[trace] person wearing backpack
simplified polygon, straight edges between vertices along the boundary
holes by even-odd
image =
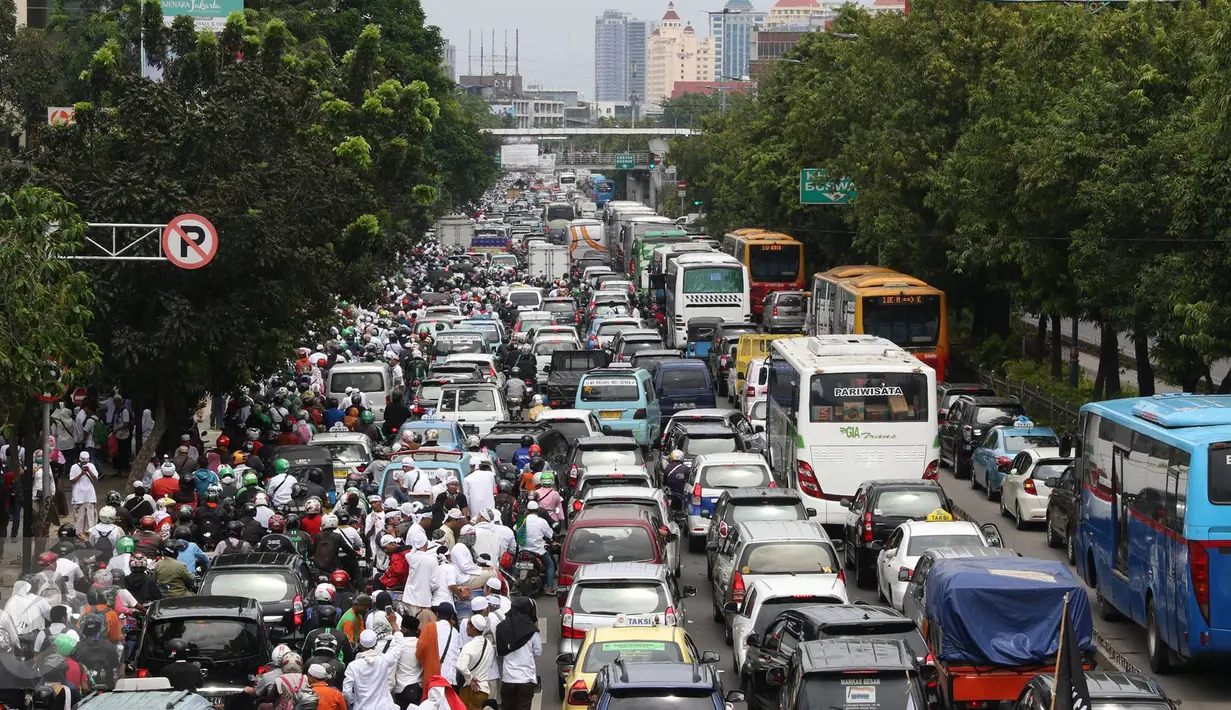
[[[105,445],[110,433],[105,420],[94,411],[93,407],[86,405],[86,418],[83,425],[84,441],[83,447],[90,453],[90,460],[97,462],[101,461],[100,447]]]
[[[74,519],[77,529],[82,530],[91,530],[97,521],[97,513],[96,509],[97,497],[95,483],[101,477],[93,462],[89,451],[82,451],[79,455],[78,463],[73,465],[69,473],[69,481],[72,492],[71,500]]]
[[[111,433],[115,436],[116,444],[116,454],[113,461],[114,466],[120,474],[126,474],[132,453],[132,441],[134,417],[130,402],[124,401],[121,395],[116,394],[113,399],[113,405],[110,421]]]
[[[303,672],[303,657],[298,653],[292,651],[283,655],[281,662],[282,674],[275,678],[267,690],[267,695],[273,702],[273,710],[294,710],[296,697],[301,691],[307,691],[309,687],[308,678]]]

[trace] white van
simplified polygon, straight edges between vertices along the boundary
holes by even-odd
[[[502,391],[495,384],[460,383],[444,385],[436,409],[438,418],[458,422],[467,435],[475,434],[482,437],[489,433],[494,424],[510,418],[506,408]]]
[[[346,392],[347,388],[356,388],[365,395],[378,426],[383,423],[386,405],[391,401],[393,385],[393,377],[387,365],[381,362],[344,363],[335,365],[329,370],[327,386],[328,397],[336,398],[345,408]]]

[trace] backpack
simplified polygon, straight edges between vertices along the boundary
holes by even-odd
[[[37,595],[48,601],[51,606],[57,606],[63,604],[64,590],[62,589],[63,583],[63,579],[53,572],[50,580],[45,572],[41,572],[35,575],[38,585]]]
[[[94,423],[91,430],[91,436],[94,442],[95,446],[102,446],[107,440],[110,433],[106,424],[101,418],[94,417]]]
[[[274,710],[295,710],[297,695],[308,688],[307,677],[301,673],[298,687],[292,687],[290,683],[283,675],[273,680],[278,692],[278,698],[275,702],[274,706]]]
[[[109,559],[114,552],[115,547],[115,543],[118,539],[118,528],[113,526],[112,533],[116,535],[116,539],[112,539],[111,535],[104,533],[100,531],[97,540],[92,544],[93,549],[103,553],[103,556]]]

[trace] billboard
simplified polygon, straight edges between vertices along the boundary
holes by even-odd
[[[539,151],[537,143],[524,143],[522,144],[506,144],[501,146],[501,166],[506,169],[537,169],[539,165]]]
[[[214,32],[220,32],[225,28],[226,18],[231,12],[244,12],[243,0],[160,0],[165,24],[169,27],[176,17],[183,15],[193,16],[196,30],[210,30]]]

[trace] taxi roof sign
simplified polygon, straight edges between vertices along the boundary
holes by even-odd
[[[1014,422],[1014,427],[1031,427],[1035,426],[1033,422],[1028,418],[1024,415],[1020,415]]]
[[[954,519],[953,515],[942,509],[937,509],[926,515],[926,521],[930,522],[947,521],[953,521]]]

